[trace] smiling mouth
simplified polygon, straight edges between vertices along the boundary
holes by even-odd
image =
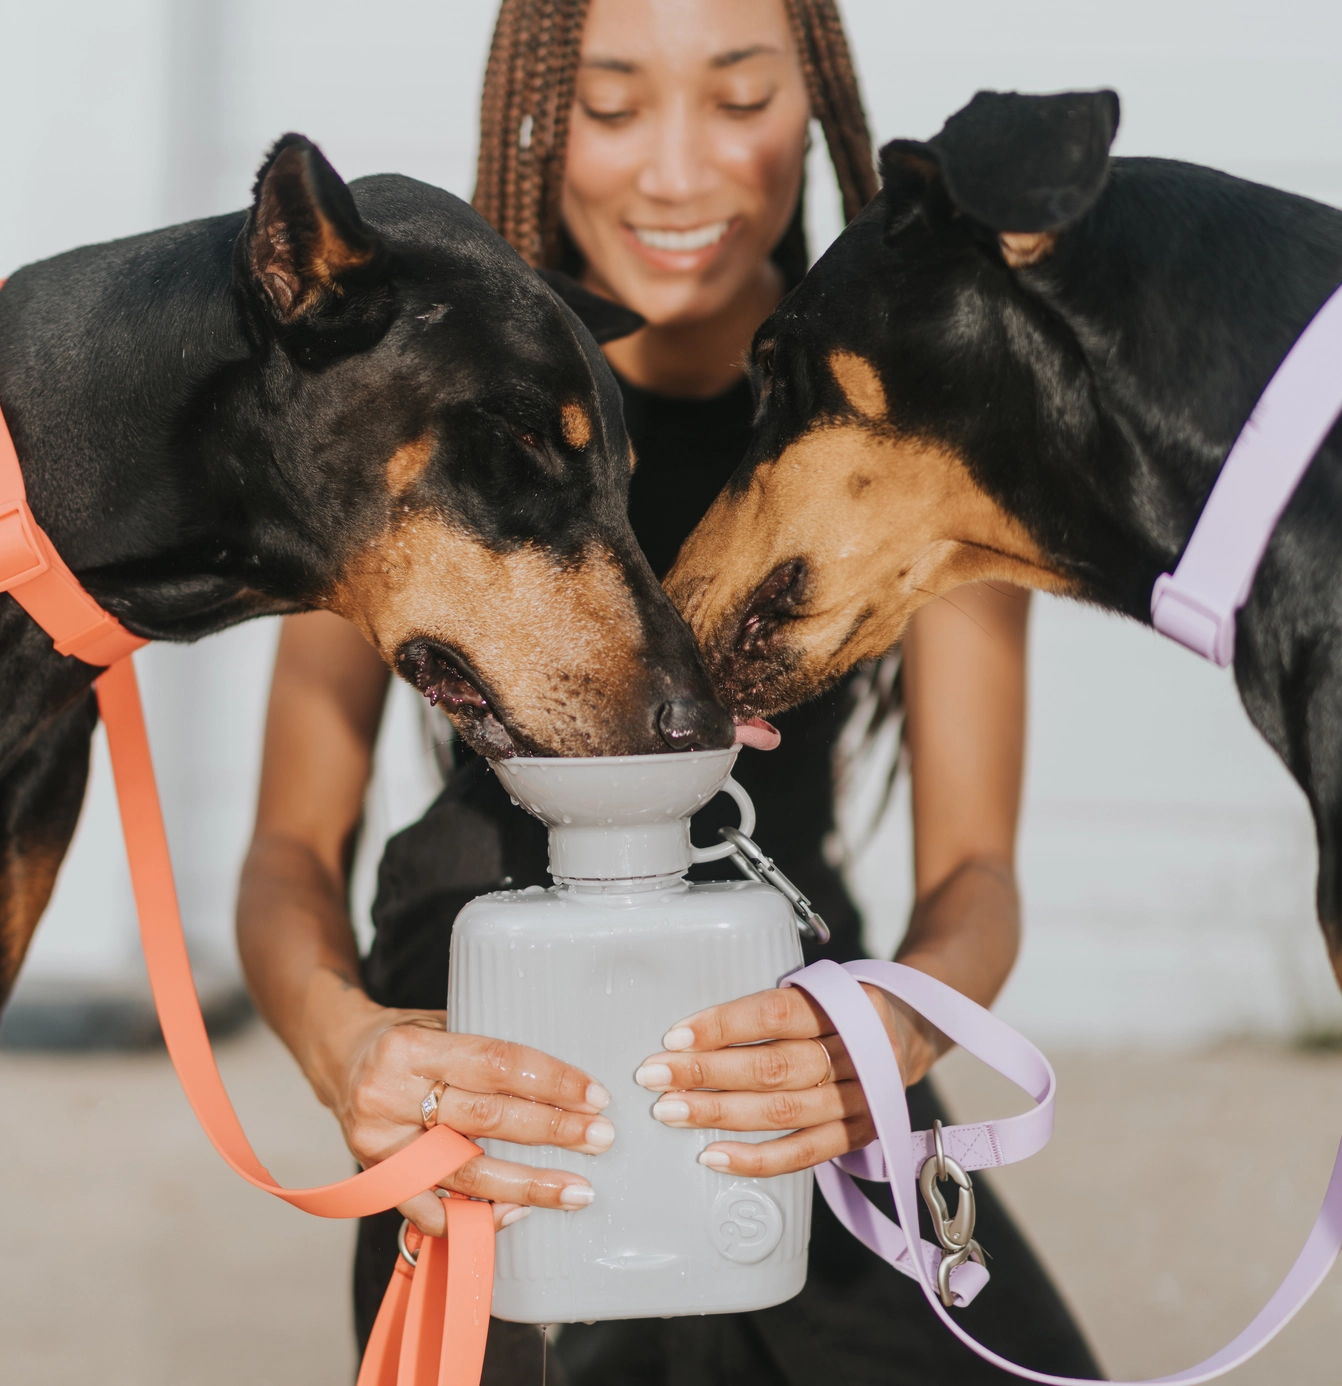
[[[667,253],[694,253],[708,248],[720,242],[730,229],[731,220],[722,220],[683,230],[667,228],[641,227],[631,227],[632,233],[641,244],[651,249]]]
[[[523,750],[493,708],[479,678],[462,657],[434,640],[420,638],[405,645],[397,652],[397,672],[422,693],[433,706],[443,708],[452,718],[463,738],[479,753],[491,759],[507,759]]]

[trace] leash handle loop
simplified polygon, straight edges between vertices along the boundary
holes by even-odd
[[[870,1107],[878,1138],[871,1147],[816,1168],[817,1183],[842,1224],[896,1268],[917,1280],[934,1312],[954,1335],[981,1358],[1018,1377],[1047,1386],[1082,1386],[1079,1379],[1045,1373],[1017,1365],[976,1341],[945,1308],[938,1284],[941,1250],[922,1242],[923,1256],[910,1256],[902,1228],[917,1228],[916,1174],[935,1153],[911,1129],[902,1078],[887,1036],[860,983],[872,984],[904,1000],[959,1044],[1035,1097],[1037,1108],[1007,1122],[981,1123],[979,1139],[1001,1141],[995,1163],[1009,1163],[1039,1148],[1051,1130],[1054,1083],[1051,1067],[1035,1047],[983,1008],[928,975],[899,964],[866,960],[843,965],[824,960],[790,975],[782,984],[800,986],[820,1004],[843,1040]],[[1342,1249],[1342,1151],[1340,1147],[1318,1217],[1296,1261],[1264,1308],[1230,1344],[1204,1361],[1172,1375],[1117,1386],[1197,1385],[1221,1376],[1248,1360],[1280,1332],[1318,1287]],[[857,1187],[852,1176],[890,1182],[899,1226],[884,1217]],[[979,1290],[965,1278],[981,1268],[973,1261],[950,1269],[947,1285],[960,1306],[968,1302],[964,1289]],[[977,1128],[948,1128],[941,1133],[950,1155],[952,1135]]]

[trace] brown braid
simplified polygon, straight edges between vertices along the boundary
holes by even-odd
[[[560,206],[565,150],[588,0],[502,0],[486,71],[481,110],[481,132],[474,206],[532,265],[556,268],[566,253]],[[841,192],[845,220],[850,220],[877,191],[870,137],[836,0],[785,0],[804,74],[813,115],[822,126]]]

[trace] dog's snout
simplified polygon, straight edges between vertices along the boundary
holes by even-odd
[[[657,727],[664,742],[674,751],[726,748],[735,743],[735,728],[733,719],[721,705],[709,699],[689,697],[681,697],[662,703],[657,716]]]

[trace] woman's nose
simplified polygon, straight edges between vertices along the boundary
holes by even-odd
[[[688,102],[673,102],[662,108],[655,119],[647,156],[637,178],[637,188],[642,195],[659,202],[688,202],[714,189],[717,181],[707,147],[707,132],[699,129],[700,122]]]

